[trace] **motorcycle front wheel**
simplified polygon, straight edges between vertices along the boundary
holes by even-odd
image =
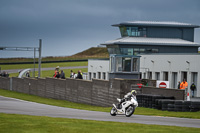
[[[135,110],[134,106],[130,106],[126,109],[125,113],[126,117],[130,117],[134,112]]]
[[[116,116],[117,111],[115,107],[112,107],[111,111],[110,112],[111,116]]]

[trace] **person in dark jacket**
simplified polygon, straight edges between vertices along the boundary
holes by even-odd
[[[196,84],[195,86],[194,81],[190,87],[191,92],[192,90],[192,97],[194,97],[194,92],[196,88]]]
[[[80,71],[79,70],[76,78],[77,79],[83,79],[82,75]]]
[[[55,78],[60,78],[60,73],[58,72],[56,72]]]
[[[178,89],[180,89],[180,84],[181,84],[179,80],[178,85]]]
[[[65,79],[65,72],[64,74],[63,70],[61,70],[60,78],[63,79]]]

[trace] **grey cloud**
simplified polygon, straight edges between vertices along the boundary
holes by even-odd
[[[198,0],[193,0],[191,1],[185,0],[122,0],[54,0],[0,0],[0,46],[5,45],[9,46],[15,44],[19,46],[31,46],[38,45],[38,39],[42,38],[44,43],[43,44],[44,49],[43,56],[50,56],[67,54],[68,55],[76,53],[77,51],[81,51],[87,48],[98,45],[100,43],[120,37],[119,30],[111,25],[125,21],[141,20],[158,21],[171,21],[186,22],[200,25],[200,7],[199,9],[200,1]],[[53,52],[56,47],[63,47],[57,52]],[[198,29],[195,36],[199,36],[199,29]],[[198,38],[194,41],[200,42]]]

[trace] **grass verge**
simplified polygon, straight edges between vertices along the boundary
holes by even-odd
[[[54,68],[57,66],[64,67],[79,66],[87,66],[88,64],[88,62],[86,61],[82,61],[84,62],[66,62],[58,63],[60,62],[54,63],[42,63],[42,66],[40,67],[45,68],[55,67]],[[13,65],[0,65],[1,69],[2,70],[17,69],[21,70],[20,69],[34,68],[34,64],[15,64]],[[38,64],[36,64],[35,67],[38,68]]]
[[[89,105],[84,104],[74,103],[64,100],[59,100],[44,98],[42,97],[25,94],[11,91],[0,89],[0,95],[8,97],[10,97],[24,100],[31,101],[35,102],[40,103],[57,106],[64,107],[80,109],[87,110],[98,111],[105,112],[109,112],[111,108],[112,107],[101,107]],[[174,117],[187,118],[200,119],[200,111],[198,112],[174,112],[164,111],[153,109],[148,108],[138,107],[135,112],[134,114],[141,115],[146,115],[159,116]]]
[[[200,129],[198,128],[193,128],[181,127],[181,128],[173,126],[148,125],[142,124],[129,123],[109,122],[98,121],[88,120],[70,119],[62,118],[54,118],[42,116],[30,116],[26,115],[8,114],[0,113],[0,132],[3,133],[20,133],[24,132],[33,133],[82,133],[108,133],[115,132],[124,133],[141,132],[145,133],[150,132],[159,132],[166,133],[170,132],[179,133],[199,133]]]

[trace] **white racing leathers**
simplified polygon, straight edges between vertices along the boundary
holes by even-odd
[[[124,97],[123,99],[118,99],[118,98],[116,99],[120,102],[119,103],[117,107],[114,103],[112,108],[111,110],[110,113],[112,116],[115,116],[119,114],[124,114],[128,117],[129,117],[133,114],[135,110],[138,105],[138,103],[136,98],[137,97],[131,94],[132,93],[127,93]]]

